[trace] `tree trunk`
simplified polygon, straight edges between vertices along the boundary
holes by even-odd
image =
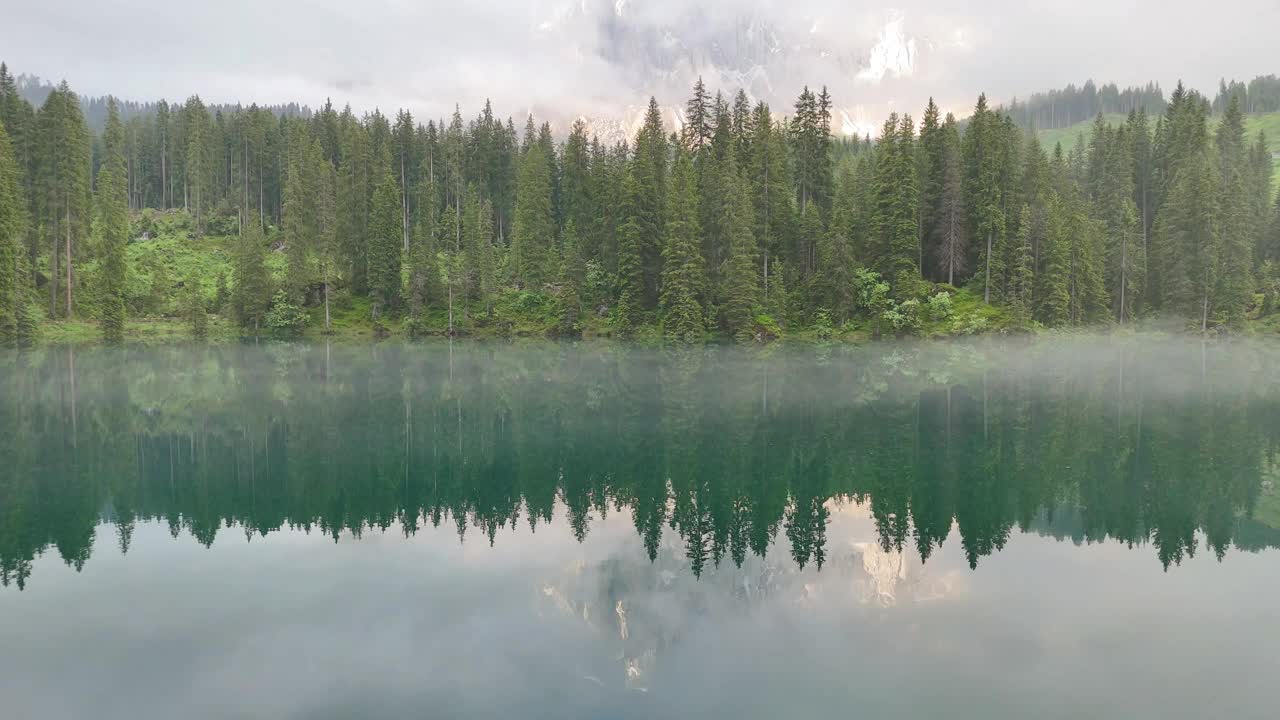
[[[162,129],[161,136],[161,203],[163,209],[168,209],[169,205],[169,193],[167,167],[167,133]]]
[[[1122,250],[1120,274],[1120,290],[1119,323],[1122,327],[1124,323],[1125,315],[1126,290],[1127,278],[1127,232],[1122,237]]]
[[[72,257],[72,238],[70,216],[70,201],[68,196],[67,200],[65,238],[66,262],[65,266],[66,280],[66,286],[65,290],[66,296],[66,317],[71,318],[73,310],[73,291],[72,284],[73,280],[72,269],[73,264]]]
[[[51,246],[50,259],[51,269],[49,281],[50,295],[50,311],[49,316],[51,320],[57,318],[57,301],[59,269],[59,239],[58,234],[55,230],[51,235]]]
[[[401,184],[402,206],[402,219],[403,251],[406,255],[409,251],[409,244],[408,221],[409,217],[408,198],[408,190],[406,182],[405,161],[403,152],[402,151],[401,164]]]
[[[330,312],[329,285],[329,272],[326,264],[324,283],[325,324],[325,331],[328,335],[331,331],[331,317]]]
[[[990,290],[991,278],[990,274],[991,264],[991,257],[993,242],[993,231],[988,231],[985,263],[984,302],[990,305]]]

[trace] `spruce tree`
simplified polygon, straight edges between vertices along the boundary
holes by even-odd
[[[208,313],[199,275],[194,272],[185,278],[182,303],[183,313],[188,322],[193,339],[198,340],[204,340],[208,334]]]
[[[416,334],[423,330],[424,316],[428,309],[438,306],[445,301],[445,291],[441,281],[441,269],[438,262],[440,213],[438,196],[429,151],[420,176],[415,203],[417,210],[414,217],[415,225],[408,261],[410,265],[408,297],[411,331]]]
[[[4,123],[0,120],[0,342],[8,343],[17,340],[19,335],[19,315],[25,311],[26,297],[25,286],[30,281],[24,272],[23,257],[26,253],[20,242],[26,223],[26,201],[22,193],[19,170]]]
[[[636,191],[627,222],[634,222],[638,233],[635,238],[644,280],[643,292],[640,299],[645,310],[657,307],[664,252],[664,220],[668,216],[663,204],[669,196],[667,190],[667,165],[668,145],[656,99],[651,98],[642,128],[637,135],[631,169]]]
[[[919,254],[918,236],[916,168],[913,147],[913,125],[910,117],[891,114],[884,126],[876,157],[873,227],[873,249],[876,269],[897,288],[915,281],[920,276],[917,262]]]
[[[234,246],[231,258],[235,283],[231,293],[231,305],[235,316],[241,328],[257,332],[261,329],[270,305],[272,291],[269,273],[265,264],[267,249],[267,244],[261,229],[261,222],[255,214],[250,214]]]
[[[572,222],[579,233],[585,235],[592,226],[594,216],[598,211],[595,206],[593,157],[585,123],[580,119],[574,122],[562,151],[561,171],[560,218],[562,228]]]
[[[468,298],[478,301],[484,315],[488,316],[492,309],[497,280],[496,276],[497,270],[494,249],[493,206],[488,199],[480,199],[480,192],[472,192],[469,196],[467,205],[465,261],[467,280]],[[547,267],[554,268],[554,264],[548,263]]]
[[[554,268],[549,262],[555,241],[555,223],[553,211],[552,161],[542,143],[533,142],[520,162],[520,171],[516,189],[516,199],[512,247],[512,264],[515,277],[524,287],[537,291],[554,276]]]
[[[1039,233],[1039,222],[1034,221],[1032,211],[1029,206],[1024,205],[1021,212],[1009,270],[1009,276],[1006,301],[1018,326],[1025,327],[1031,321],[1034,284],[1034,262],[1032,250],[1035,235]]]
[[[74,309],[74,262],[77,251],[89,234],[91,209],[90,158],[90,136],[76,94],[63,82],[48,96],[38,115],[38,185],[40,216],[39,221],[44,233],[50,266],[49,283],[50,302],[49,318],[70,317]],[[60,290],[63,296],[59,312]]]
[[[922,119],[917,147],[917,171],[919,191],[920,259],[920,270],[927,279],[938,279],[938,269],[945,266],[944,258],[945,216],[943,204],[947,178],[948,144],[947,130],[943,126],[939,110],[931,96]]]
[[[1035,276],[1035,284],[1033,318],[1047,327],[1060,327],[1069,324],[1071,317],[1072,243],[1072,229],[1063,204],[1056,193],[1051,193],[1046,202],[1045,215],[1045,226],[1040,254],[1041,266]]]
[[[752,153],[749,175],[752,181],[751,196],[755,212],[757,241],[761,249],[762,292],[766,306],[770,305],[775,279],[782,276],[772,265],[782,260],[780,251],[788,246],[794,218],[794,209],[784,133],[774,122],[768,105],[762,102],[755,107],[752,123],[754,134],[750,144]]]
[[[620,287],[617,308],[613,316],[614,323],[623,335],[629,334],[640,324],[645,292],[643,261],[640,250],[642,233],[641,210],[644,202],[633,171],[629,168],[624,171],[622,192],[623,196],[623,222],[617,231],[618,241],[618,280]]]
[[[371,168],[372,162],[367,134],[348,109],[339,118],[342,162],[337,175],[336,201],[336,230],[341,252],[349,266],[347,271],[352,291],[357,294],[365,294],[368,288],[368,254],[369,244],[368,227],[371,191]]]
[[[960,136],[955,118],[948,114],[941,130],[942,158],[942,181],[935,225],[938,241],[937,269],[939,278],[954,286],[968,268],[968,240],[963,189],[963,178]]]
[[[585,282],[586,270],[580,249],[576,224],[571,218],[566,225],[562,235],[560,287],[561,308],[559,330],[561,335],[567,337],[575,337],[581,334],[582,294]]]
[[[108,106],[108,115],[104,138],[104,155],[97,179],[96,198],[98,243],[102,260],[102,270],[99,314],[103,339],[112,344],[123,340],[125,316],[126,249],[129,233],[127,174],[124,152],[124,133],[115,99],[110,99]]]
[[[398,186],[390,172],[385,172],[378,184],[374,195],[369,226],[369,279],[370,295],[373,301],[373,316],[375,320],[399,307],[401,294],[402,235],[401,202]]]
[[[760,302],[760,279],[757,261],[758,251],[747,179],[740,174],[732,178],[728,191],[732,199],[732,210],[728,218],[728,228],[730,239],[730,253],[724,279],[724,302],[722,308],[725,329],[732,336],[740,340],[749,340],[752,335],[756,310]]]
[[[1000,121],[998,114],[989,109],[985,95],[981,95],[963,138],[963,194],[966,199],[965,215],[969,223],[969,236],[975,239],[979,249],[977,269],[983,288],[984,300],[989,304],[993,298],[993,288],[997,288],[999,278],[1003,276],[1002,256],[998,247],[1005,231],[1000,182],[1002,155]]]
[[[662,257],[663,263],[661,301],[664,334],[672,341],[689,341],[701,335],[703,327],[702,309],[697,299],[703,280],[702,258],[699,250],[696,189],[692,161],[688,154],[681,152],[677,155],[669,185],[666,206],[665,240]]]
[[[830,227],[820,238],[817,253],[817,268],[814,278],[814,288],[811,294],[811,306],[825,308],[835,322],[842,322],[848,319],[853,312],[855,303],[853,282],[854,260],[852,249],[853,238],[858,226],[858,182],[853,168],[846,164],[842,170],[838,180]]]
[[[1249,192],[1251,176],[1239,96],[1233,96],[1215,136],[1220,187],[1218,197],[1218,222],[1216,228],[1218,257],[1212,260],[1217,276],[1210,302],[1214,305],[1213,316],[1217,322],[1230,327],[1243,325],[1245,314],[1251,302],[1254,287],[1251,275],[1256,234],[1250,212],[1253,208]],[[1208,317],[1201,324],[1207,330]]]

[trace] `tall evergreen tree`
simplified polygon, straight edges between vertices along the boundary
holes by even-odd
[[[39,218],[49,250],[50,273],[49,278],[50,306],[49,317],[70,317],[74,309],[74,260],[76,252],[89,233],[91,209],[90,164],[90,138],[76,94],[63,81],[47,98],[37,117],[39,154]],[[65,301],[59,313],[59,289],[65,293]]]
[[[640,299],[644,308],[651,309],[657,306],[664,251],[664,220],[668,215],[663,204],[669,196],[667,190],[667,164],[668,146],[659,109],[655,99],[651,97],[643,125],[637,135],[631,172],[635,183],[636,193],[631,209],[632,214],[625,222],[634,222],[638,233],[635,238],[644,280],[644,291]]]
[[[825,308],[836,322],[844,322],[852,313],[855,305],[853,274],[855,263],[853,248],[854,236],[859,230],[858,215],[859,211],[858,182],[853,167],[845,164],[838,179],[835,199],[830,226],[821,238],[818,248],[817,270],[814,279],[813,306]]]
[[[913,147],[913,124],[910,117],[891,114],[884,126],[876,155],[875,186],[875,203],[873,227],[873,250],[876,269],[896,286],[910,283],[919,278],[918,260],[918,236],[916,168]]]
[[[1033,318],[1048,327],[1061,327],[1070,323],[1072,306],[1071,290],[1072,274],[1072,231],[1063,204],[1055,192],[1048,197],[1045,209],[1045,224],[1040,256],[1040,266],[1035,278]]]
[[[624,171],[622,194],[623,198],[623,222],[618,231],[618,280],[620,288],[617,310],[614,315],[615,324],[625,336],[640,324],[644,301],[645,285],[643,262],[640,249],[643,232],[641,220],[645,201],[632,169],[627,167]]]
[[[988,108],[986,97],[981,95],[963,138],[963,193],[966,198],[965,215],[969,222],[969,234],[979,245],[977,271],[983,284],[984,301],[991,303],[993,296],[992,291],[1003,274],[998,246],[1005,232],[1000,183],[1002,153],[999,115]]]
[[[0,120],[0,342],[8,343],[20,339],[20,318],[26,311],[26,286],[29,282],[25,269],[24,259],[25,251],[20,240],[27,221],[26,199],[23,195],[19,169],[4,123]]]
[[[944,230],[946,226],[943,205],[946,183],[948,140],[938,108],[931,96],[922,119],[917,147],[917,171],[919,195],[919,227],[920,243],[919,266],[926,279],[936,279],[938,270],[943,264]]]
[[[760,301],[760,276],[757,262],[758,246],[756,241],[749,184],[745,177],[739,174],[733,178],[729,191],[733,199],[728,220],[730,240],[730,255],[725,273],[723,314],[725,329],[731,335],[740,340],[750,339],[753,328],[756,309]]]
[[[1252,272],[1256,231],[1250,210],[1254,210],[1248,187],[1252,177],[1239,97],[1233,95],[1215,136],[1220,187],[1218,198],[1217,248],[1219,256],[1212,261],[1216,267],[1217,277],[1213,292],[1214,320],[1230,328],[1242,325],[1254,291]],[[1201,324],[1207,328],[1208,318]]]
[[[1029,206],[1024,205],[1021,212],[1011,260],[1006,298],[1009,307],[1018,326],[1026,326],[1031,319],[1033,307],[1034,276],[1035,272],[1032,248],[1034,241],[1034,236],[1040,234],[1040,225]]]
[[[231,293],[231,303],[234,314],[241,328],[259,331],[264,323],[272,294],[271,281],[266,265],[267,243],[261,228],[261,221],[251,214],[234,246],[231,259],[235,283]]]
[[[670,339],[680,341],[690,340],[702,334],[703,324],[702,309],[697,299],[703,280],[702,258],[699,249],[699,233],[693,163],[687,153],[681,152],[677,155],[668,189],[663,258],[661,305],[664,334]]]
[[[964,215],[965,205],[960,136],[955,118],[948,114],[940,132],[942,149],[942,179],[937,206],[937,215],[933,222],[938,241],[937,269],[940,277],[948,284],[955,285],[968,268],[968,248],[967,221]]]
[[[385,171],[375,190],[369,226],[369,280],[370,294],[373,301],[373,316],[376,321],[383,313],[392,311],[399,307],[401,295],[402,234],[401,205],[398,186],[393,176]]]
[[[582,293],[585,282],[586,269],[580,250],[576,223],[571,218],[566,225],[562,237],[560,288],[561,311],[559,332],[564,337],[575,337],[581,333],[580,323],[582,311]]]
[[[129,236],[129,221],[127,175],[124,152],[124,132],[116,101],[111,98],[108,105],[108,114],[104,136],[104,153],[97,179],[96,196],[98,244],[102,261],[100,304],[99,313],[103,338],[108,342],[118,342],[123,339],[125,316],[126,247]]]
[[[540,290],[544,284],[555,277],[554,268],[550,261],[555,247],[555,226],[552,183],[553,162],[543,144],[534,142],[521,160],[519,179],[517,186],[512,248],[512,264],[516,279],[526,288]]]
[[[773,279],[782,275],[772,266],[780,260],[780,252],[789,242],[794,213],[791,195],[791,182],[788,171],[784,133],[774,122],[768,105],[760,102],[753,112],[754,135],[751,142],[752,156],[749,173],[752,180],[751,195],[755,212],[757,241],[761,249],[762,292],[766,306],[770,304]]]

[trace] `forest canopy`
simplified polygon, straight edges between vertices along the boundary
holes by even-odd
[[[790,109],[753,101],[743,92],[694,86],[679,128],[667,127],[653,98],[636,136],[608,145],[579,120],[559,137],[547,121],[500,119],[488,103],[475,117],[432,120],[339,108],[210,106],[196,94],[180,105],[81,99],[63,82],[34,107],[0,64],[0,338],[26,343],[46,325],[70,319],[94,322],[108,342],[124,339],[130,319],[164,317],[179,320],[202,338],[212,326],[243,334],[330,331],[353,319],[381,332],[647,335],[680,342],[721,335],[746,340],[803,331],[822,337],[955,333],[1114,324],[1169,317],[1203,332],[1238,330],[1273,313],[1280,301],[1280,209],[1272,189],[1273,158],[1264,136],[1245,133],[1247,115],[1280,109],[1280,85],[1273,76],[1223,84],[1212,100],[1179,84],[1166,100],[1159,87],[1073,86],[998,108],[982,96],[963,121],[930,102],[920,115],[891,114],[876,138],[835,138],[828,90],[803,89]],[[1095,116],[1087,142],[1044,147],[1032,127],[1058,127]]]

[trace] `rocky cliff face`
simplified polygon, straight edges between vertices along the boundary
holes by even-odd
[[[908,35],[903,16],[890,14],[875,21],[848,26],[853,21],[807,14],[801,9],[788,14],[747,3],[646,3],[623,0],[573,0],[539,26],[550,42],[573,45],[583,61],[603,65],[607,75],[618,80],[618,97],[657,98],[670,125],[678,127],[683,117],[683,104],[696,80],[701,77],[710,91],[723,90],[728,96],[742,88],[754,100],[768,101],[778,115],[787,113],[803,85],[830,85],[836,103],[833,131],[860,135],[875,132],[871,116],[861,103],[863,91],[886,80],[912,75],[919,54],[927,45]],[[645,109],[642,101],[631,106],[604,107],[584,119],[593,132],[609,142],[632,138]]]

